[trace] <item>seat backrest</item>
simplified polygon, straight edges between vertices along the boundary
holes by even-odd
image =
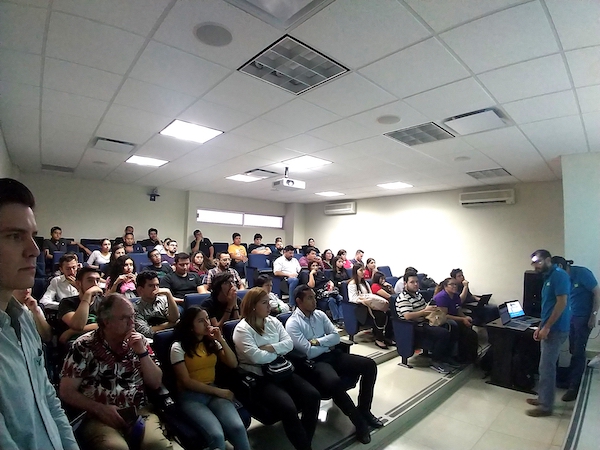
[[[292,313],[293,312],[289,312],[285,313],[281,313],[276,316],[277,318],[282,324],[285,327],[287,320],[291,317]]]
[[[385,275],[386,279],[387,277],[391,277],[393,276],[391,272],[391,270],[389,266],[379,266],[378,265],[377,270],[381,272]]]
[[[158,360],[160,362],[163,373],[163,382],[168,389],[173,393],[176,386],[175,376],[170,361],[170,350],[175,338],[175,331],[172,329],[160,330],[154,334],[152,347]]]
[[[348,281],[350,280],[345,280],[340,283],[340,293],[344,302],[349,303],[348,286]]]
[[[324,272],[325,275],[328,280],[332,280],[333,282],[333,270],[331,269],[325,269]]]
[[[103,239],[83,238],[80,241],[80,243],[91,250],[92,249],[88,246],[92,245],[101,246],[102,240]]]
[[[248,291],[247,289],[237,290],[237,297],[241,300],[243,300],[244,297]]]
[[[267,255],[259,254],[252,254],[248,255],[248,266],[253,268],[260,269],[270,268]]]
[[[216,257],[218,258],[218,254],[222,252],[227,252],[228,250],[228,243],[220,242],[213,242],[213,244],[215,256]]]
[[[288,278],[287,280],[289,291],[289,298],[288,302],[291,308],[296,306],[296,304],[294,295],[294,291],[298,285],[300,281],[300,280],[299,276],[295,278]]]
[[[195,293],[190,294],[185,294],[184,299],[184,309],[187,309],[192,306],[195,305],[201,306],[203,302],[211,297],[211,293],[201,293],[203,294]]]
[[[231,349],[236,353],[235,346],[233,340],[233,333],[235,328],[241,319],[233,319],[235,320],[230,320],[224,323],[222,328],[223,336],[226,341]]]
[[[393,287],[395,287],[396,283],[398,282],[399,278],[394,276],[390,276],[392,277],[386,277],[386,282],[387,282]]]
[[[352,268],[347,268],[345,269],[347,273],[349,278],[351,279],[352,277]]]
[[[134,262],[136,271],[139,272],[141,271],[141,264],[146,262],[150,262],[148,258],[147,253],[130,253],[126,255],[131,258]]]

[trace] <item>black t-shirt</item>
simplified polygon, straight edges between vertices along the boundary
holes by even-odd
[[[247,253],[250,254],[251,254],[253,250],[258,249],[263,249],[268,247],[268,246],[263,244],[259,245],[257,245],[253,243],[248,246]]]
[[[171,273],[166,275],[160,280],[160,287],[164,287],[169,288],[174,297],[183,299],[186,294],[198,293],[197,287],[202,285],[202,281],[199,275],[189,271],[186,276],[181,276],[174,272]]]
[[[59,337],[65,330],[66,332],[69,328],[62,319],[64,315],[70,312],[75,312],[81,303],[79,296],[72,296],[61,299],[58,307],[57,316],[58,321],[57,330]],[[101,300],[101,297],[97,297],[89,308],[88,320],[87,320],[86,324],[97,323],[96,311]],[[75,339],[78,336],[74,336],[71,340]]]
[[[333,273],[333,280],[338,289],[342,282],[342,281],[347,280],[349,279],[349,275],[345,269],[341,269],[343,270],[339,273],[334,270]]]
[[[211,297],[202,303],[202,307],[206,309],[210,318],[214,317],[218,321],[220,321],[224,314],[228,304],[217,301]],[[241,303],[241,299],[237,298],[237,307],[239,308]]]
[[[53,255],[55,251],[62,252],[67,252],[67,246],[68,244],[66,239],[60,238],[57,242],[50,239],[44,239],[43,246],[44,251],[48,248],[50,255]]]
[[[148,238],[142,241],[141,240],[141,245],[146,248],[149,246],[154,247],[155,247],[160,244],[160,241],[158,240],[152,240]]]
[[[203,238],[200,243],[199,246],[198,250],[203,253],[205,258],[209,258],[210,256],[210,247],[213,245],[211,241],[207,238]],[[196,241],[195,240],[190,243],[190,247],[193,251],[193,249],[196,243]]]
[[[152,265],[145,268],[144,270],[148,271],[152,271],[156,272],[159,279],[160,280],[165,276],[171,273],[173,273],[173,270],[170,264],[166,262],[161,262],[161,266],[160,268],[156,268],[156,267]]]
[[[329,280],[325,275],[323,271],[319,270],[314,274],[315,286],[314,288],[315,290],[323,288]],[[308,284],[310,271],[306,270],[302,270],[299,276],[299,284]]]

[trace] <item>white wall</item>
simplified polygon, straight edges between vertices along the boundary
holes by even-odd
[[[0,178],[15,178],[16,176],[15,169],[10,159],[2,132],[0,128]]]
[[[331,247],[335,254],[340,247],[346,249],[351,258],[358,247],[365,251],[365,257],[374,257],[379,265],[390,265],[394,274],[400,277],[406,266],[415,266],[419,271],[427,273],[438,282],[447,277],[452,268],[462,267],[474,293],[494,293],[493,300],[498,303],[510,299],[522,299],[523,285],[523,272],[529,268],[529,254],[537,248],[545,248],[554,253],[562,254],[564,247],[562,189],[560,182],[516,184],[516,205],[510,205],[467,208],[460,206],[458,200],[459,190],[357,200],[357,214],[346,216],[324,216],[324,203],[306,205],[306,234],[315,238],[317,246],[322,250]]]
[[[50,228],[56,225],[62,228],[64,237],[83,238],[97,238],[121,236],[126,225],[134,225],[136,239],[141,240],[147,238],[147,229],[151,227],[157,228],[162,239],[170,237],[183,243],[186,214],[186,192],[177,190],[161,189],[160,196],[156,202],[149,202],[147,187],[92,180],[86,180],[57,176],[23,173],[19,179],[32,190],[36,199],[36,217],[40,236],[48,237]]]

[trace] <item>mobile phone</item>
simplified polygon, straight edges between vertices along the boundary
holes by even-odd
[[[128,427],[131,427],[136,421],[138,417],[138,415],[137,410],[135,406],[131,406],[129,407],[123,408],[118,410],[119,415],[121,416],[126,423]]]

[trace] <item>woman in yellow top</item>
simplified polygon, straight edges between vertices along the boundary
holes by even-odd
[[[193,306],[185,310],[175,330],[177,339],[171,347],[170,358],[177,380],[179,391],[179,399],[182,410],[194,421],[208,442],[208,448],[226,450],[225,438],[231,443],[236,450],[250,450],[246,429],[233,403],[234,395],[230,390],[218,388],[214,385],[217,360],[232,368],[237,367],[237,358],[224,339],[219,328],[210,325],[207,311],[199,306]]]

